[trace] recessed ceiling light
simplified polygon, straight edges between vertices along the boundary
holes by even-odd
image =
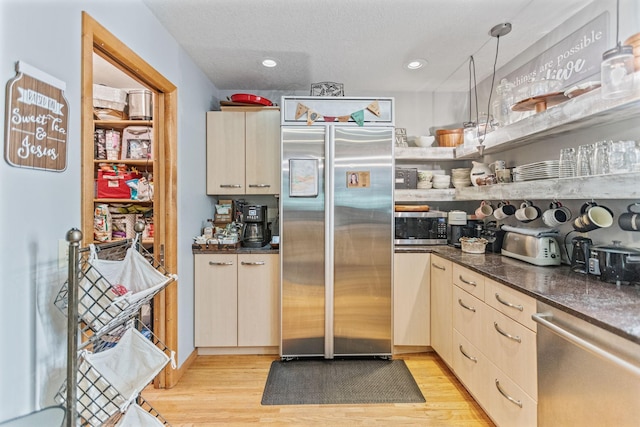
[[[412,60],[411,60],[405,64],[405,67],[411,70],[419,69],[426,65],[427,61],[424,59],[414,59]]]
[[[262,65],[268,68],[272,68],[277,66],[277,64],[276,60],[269,58],[267,58],[262,61]]]

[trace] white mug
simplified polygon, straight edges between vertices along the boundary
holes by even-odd
[[[521,207],[515,211],[515,216],[519,221],[527,223],[532,221],[538,218],[541,214],[540,209],[528,202],[524,202],[519,206]]]
[[[542,220],[547,226],[552,227],[556,227],[561,225],[567,222],[571,218],[570,214],[567,214],[567,208],[555,208],[549,209],[544,212],[542,216]]]
[[[498,208],[494,210],[494,217],[498,220],[502,220],[514,214],[516,210],[515,206],[508,203],[501,203],[501,204]]]
[[[480,205],[475,211],[475,216],[479,219],[483,219],[493,214],[494,209],[490,203],[485,201],[482,201]]]
[[[489,168],[493,168],[494,173],[499,170],[500,170],[506,169],[506,162],[503,160],[497,160],[489,164]]]

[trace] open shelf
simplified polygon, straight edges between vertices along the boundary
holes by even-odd
[[[640,72],[636,72],[634,76],[635,80],[635,91],[623,98],[609,100],[601,98],[601,92],[600,88],[571,99],[563,103],[509,125],[497,129],[487,135],[483,145],[485,154],[500,152],[543,140],[547,138],[580,129],[619,122],[640,117]],[[456,149],[456,159],[470,159],[478,156],[477,147],[467,147],[461,146]]]

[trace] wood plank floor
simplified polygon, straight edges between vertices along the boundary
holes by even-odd
[[[150,387],[143,391],[143,397],[173,426],[211,426],[216,425],[235,426],[259,424],[306,426],[402,425],[439,426],[494,426],[491,421],[435,353],[422,353],[415,355],[398,355],[395,359],[404,359],[426,399],[426,403],[414,404],[324,405],[305,405],[261,406],[262,394],[271,363],[278,356],[199,356],[173,389],[155,389]]]

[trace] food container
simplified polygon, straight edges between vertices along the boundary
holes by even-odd
[[[634,71],[640,71],[640,33],[636,33],[625,40],[623,44],[626,45],[631,46],[633,50],[632,50],[634,58]]]
[[[114,110],[122,112],[125,109],[127,97],[127,92],[121,89],[109,87],[104,85],[94,84],[93,87],[93,106],[97,108]]]
[[[468,237],[462,237],[458,240],[461,242],[461,250],[466,253],[483,254],[485,253],[486,247],[488,240],[484,238]]]
[[[436,139],[439,146],[444,147],[456,147],[464,143],[463,132],[462,128],[457,129],[440,129],[436,130]]]
[[[133,89],[129,91],[128,99],[129,105],[129,118],[132,120],[152,120],[153,116],[152,107],[152,94],[150,90],[144,89]]]

